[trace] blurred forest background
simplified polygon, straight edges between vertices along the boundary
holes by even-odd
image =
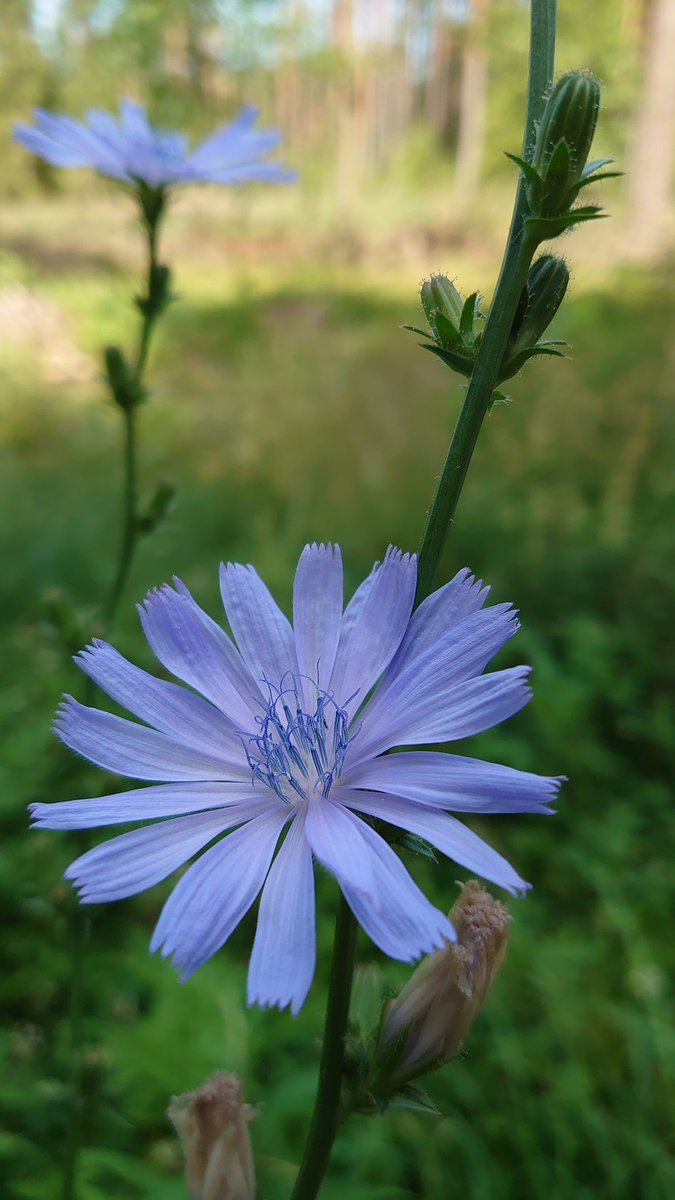
[[[176,510],[142,545],[113,638],[123,653],[153,670],[135,619],[134,601],[175,572],[216,616],[218,561],[252,561],[287,608],[296,555],[308,539],[341,541],[351,589],[390,542],[414,549],[462,393],[456,379],[397,326],[421,320],[416,289],[423,274],[443,268],[463,290],[491,292],[509,218],[516,173],[501,151],[519,151],[526,70],[528,5],[516,0],[3,0],[0,33],[0,505],[1,800],[5,837],[0,872],[4,935],[0,1159],[7,1200],[181,1200],[181,1158],[163,1113],[170,1095],[195,1086],[217,1066],[239,1071],[260,1114],[253,1128],[264,1200],[288,1196],[313,1097],[335,892],[327,876],[319,881],[321,969],[301,1017],[243,1007],[253,914],[222,952],[185,985],[146,946],[168,883],[129,902],[88,910],[90,933],[83,945],[62,870],[80,850],[77,836],[27,831],[26,803],[98,794],[121,786],[60,749],[49,728],[60,693],[81,687],[69,655],[92,633],[118,548],[121,461],[119,420],[100,383],[102,345],[131,343],[143,248],[129,198],[91,173],[52,170],[11,143],[11,125],[39,104],[79,116],[90,106],[113,108],[125,93],[146,103],[155,122],[202,136],[250,101],[285,135],[280,157],[300,170],[293,188],[187,189],[175,197],[162,244],[178,291],[150,359],[151,403],[141,412],[141,481],[147,498],[160,478],[177,484]],[[353,1120],[340,1137],[324,1200],[434,1200],[670,1200],[675,1193],[673,976],[674,824],[672,815],[675,377],[672,172],[675,143],[675,0],[563,0],[557,67],[589,66],[606,85],[596,149],[628,172],[599,196],[613,216],[562,240],[573,282],[552,334],[571,343],[570,359],[529,365],[487,422],[447,551],[446,574],[467,563],[522,609],[523,630],[499,663],[533,662],[535,701],[507,726],[462,745],[462,751],[569,778],[554,819],[497,817],[473,823],[535,886],[526,900],[512,902],[511,953],[463,1056],[428,1083],[441,1117],[402,1112]],[[409,866],[441,907],[451,906],[460,869],[413,860]],[[363,935],[360,955],[397,988],[408,970],[381,958]],[[63,1183],[79,1140],[76,1189]]]

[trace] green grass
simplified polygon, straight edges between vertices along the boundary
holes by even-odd
[[[533,662],[535,701],[518,718],[470,743],[470,753],[569,777],[556,818],[488,818],[473,823],[535,886],[526,900],[514,902],[510,950],[501,978],[460,1059],[428,1083],[442,1118],[403,1113],[352,1120],[339,1139],[324,1200],[381,1200],[525,1200],[667,1200],[675,1191],[675,1171],[667,1142],[673,1128],[673,823],[667,778],[675,728],[672,694],[673,443],[670,279],[623,272],[565,302],[554,333],[572,343],[571,360],[533,365],[512,385],[513,404],[497,407],[487,423],[449,545],[445,574],[467,563],[522,609],[523,630],[500,663]],[[350,590],[390,542],[414,549],[461,394],[458,384],[398,326],[418,317],[413,278],[315,262],[209,268],[209,256],[190,248],[177,271],[180,300],[168,314],[152,359],[153,399],[141,416],[143,494],[165,477],[178,486],[177,508],[162,529],[143,544],[119,619],[115,642],[136,661],[151,666],[132,608],[145,589],[178,573],[217,615],[217,564],[223,557],[252,561],[287,608],[294,562],[306,539],[336,539],[342,544]],[[79,686],[52,620],[60,604],[62,624],[90,629],[111,571],[117,540],[120,428],[97,379],[99,345],[129,338],[133,244],[67,263],[46,220],[35,245],[3,259],[0,290],[21,284],[40,300],[37,336],[18,338],[0,380],[3,695],[0,722],[5,748],[1,797],[6,833],[0,888],[7,925],[0,991],[6,1022],[0,1151],[6,1158],[12,1199],[50,1200],[57,1195],[69,1097],[68,1000],[73,906],[60,876],[79,845],[75,836],[26,831],[26,802],[94,794],[108,786],[101,774],[60,751],[48,729],[58,695]],[[254,921],[250,916],[219,955],[184,986],[146,947],[167,884],[133,900],[93,910],[83,977],[85,1099],[81,1199],[176,1200],[184,1194],[177,1152],[163,1112],[171,1094],[195,1086],[216,1066],[238,1070],[261,1113],[253,1128],[262,1194],[269,1200],[287,1197],[313,1095],[335,892],[327,877],[319,885],[320,967],[308,1004],[300,1016],[244,1009],[244,980]],[[439,906],[450,907],[459,868],[409,864]],[[360,956],[378,962],[388,985],[402,984],[407,969],[381,958],[363,936]]]

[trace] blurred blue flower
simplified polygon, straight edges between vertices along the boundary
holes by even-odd
[[[65,698],[55,725],[63,743],[108,771],[161,784],[98,798],[31,806],[33,819],[41,827],[68,829],[155,820],[85,852],[66,870],[87,903],[117,900],[154,885],[218,839],[182,876],[164,906],[151,942],[189,975],[220,948],[262,891],[248,982],[248,1001],[300,1010],[313,978],[316,952],[313,859],[334,875],[358,921],[384,953],[407,962],[454,939],[452,925],[423,895],[385,837],[373,827],[373,817],[422,838],[467,869],[515,893],[529,887],[497,852],[446,810],[462,813],[547,812],[561,781],[486,762],[435,751],[386,752],[395,747],[465,738],[503,721],[527,704],[526,666],[482,674],[487,663],[519,627],[510,604],[483,608],[488,591],[465,570],[413,610],[417,574],[415,557],[391,549],[357,590],[343,614],[343,574],[339,547],[311,545],[301,555],[294,582],[292,627],[253,568],[230,563],[221,568],[221,593],[235,642],[199,607],[180,580],[150,593],[139,610],[145,636],[161,665],[189,687],[155,678],[127,661],[109,645],[98,640],[77,656],[77,663],[96,684],[145,723],[139,724]]]
[[[90,167],[102,174],[133,184],[143,183],[152,188],[168,188],[190,183],[205,182],[236,184],[252,180],[292,182],[297,174],[280,164],[260,160],[280,143],[281,135],[277,130],[253,130],[258,111],[248,105],[230,122],[205,139],[190,154],[187,140],[181,133],[160,131],[151,124],[143,107],[127,98],[120,103],[119,121],[104,111],[89,110],[85,122],[39,109],[34,110],[35,125],[16,124],[13,131],[14,141],[54,165],[64,167]]]

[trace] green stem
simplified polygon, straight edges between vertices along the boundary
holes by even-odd
[[[524,182],[520,179],[504,255],[487,323],[466,394],[427,518],[420,546],[418,568],[417,605],[430,594],[447,535],[452,523],[477,440],[491,401],[518,302],[537,243],[525,236],[524,223],[526,208]],[[531,0],[531,33],[527,107],[523,147],[524,154],[529,149],[535,130],[535,123],[543,112],[545,94],[552,81],[555,44],[556,0]]]
[[[131,407],[123,410],[124,424],[124,472],[123,495],[123,530],[119,558],[114,580],[104,607],[103,620],[105,628],[109,629],[113,622],[124,590],[133,558],[138,532],[137,509],[137,469],[135,408]]]
[[[123,409],[124,425],[123,530],[117,568],[103,611],[104,626],[108,631],[112,625],[127,582],[139,534],[136,438],[136,407],[132,405]],[[148,241],[147,289],[134,368],[134,383],[141,386],[152,336],[160,311],[152,302],[155,275],[158,267],[157,240],[161,209],[153,219],[144,218],[144,226]]]
[[[331,1151],[338,1127],[338,1112],[343,1070],[344,1046],[355,961],[355,953],[358,929],[356,921],[342,894],[337,912],[322,1054],[315,1105],[302,1161],[292,1194],[291,1200],[312,1200],[316,1197],[328,1164]]]

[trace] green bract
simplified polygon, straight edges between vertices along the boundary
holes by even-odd
[[[472,374],[474,360],[482,337],[482,328],[476,327],[483,318],[479,308],[479,297],[476,291],[465,300],[447,277],[437,274],[423,283],[420,293],[422,304],[430,326],[428,331],[408,324],[403,327],[430,340],[422,346],[440,357],[450,368],[468,378]]]
[[[506,155],[520,167],[525,178],[528,209],[527,229],[538,242],[558,235],[571,226],[603,215],[599,207],[595,205],[572,208],[582,189],[592,183],[620,174],[601,170],[613,160],[603,159],[587,162],[597,123],[600,103],[600,84],[589,72],[573,71],[563,76],[554,87],[537,128],[536,139],[531,158],[527,160],[512,154]]]
[[[569,281],[569,272],[564,260],[552,255],[543,255],[533,263],[528,273],[526,285],[522,292],[513,322],[499,375],[498,382],[502,382],[516,374],[530,358],[543,355],[563,356],[558,347],[566,343],[558,341],[539,341],[561,304],[566,292]]]

